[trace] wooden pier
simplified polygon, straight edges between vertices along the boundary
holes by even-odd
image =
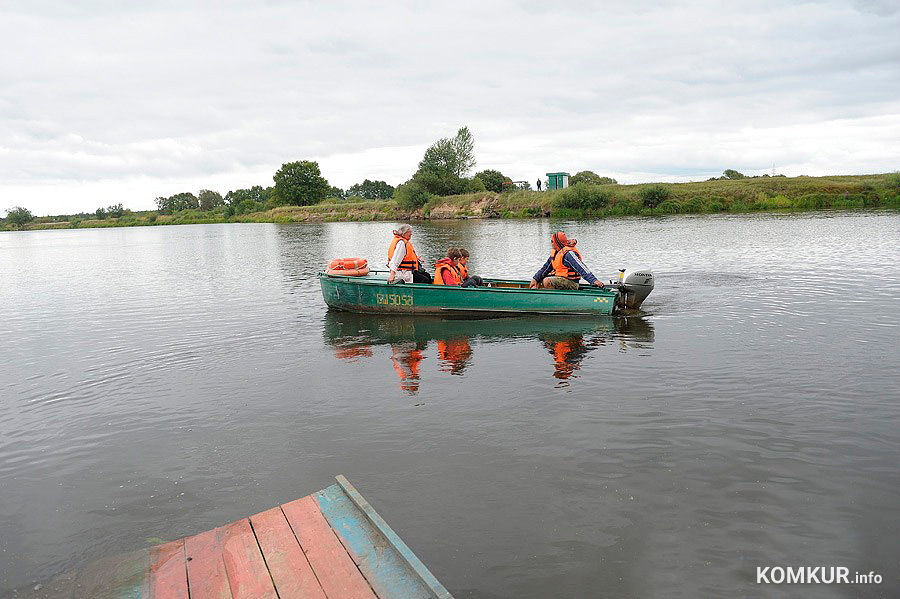
[[[453,599],[450,594],[346,479],[338,475],[336,484],[316,493],[212,530],[98,563],[77,575],[69,576],[61,593],[60,581],[50,581],[38,596],[60,596],[97,599],[269,599]]]

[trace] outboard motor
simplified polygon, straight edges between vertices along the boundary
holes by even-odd
[[[638,309],[646,298],[654,288],[654,281],[652,272],[649,267],[632,267],[620,270],[618,274],[618,279],[610,282],[615,286],[619,288],[620,294],[620,307],[628,309]]]

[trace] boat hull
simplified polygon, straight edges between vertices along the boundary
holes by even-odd
[[[385,314],[497,315],[508,314],[557,314],[612,315],[616,309],[619,293],[615,290],[586,287],[578,290],[528,289],[525,281],[486,280],[491,286],[465,288],[428,284],[388,284],[383,274],[375,273],[361,277],[334,276],[320,273],[319,278],[324,301],[331,308],[353,312]]]

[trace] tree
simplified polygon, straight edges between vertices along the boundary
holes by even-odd
[[[440,139],[427,149],[418,167],[418,171],[429,171],[441,174],[449,174],[464,178],[476,164],[474,153],[474,139],[467,127],[463,127],[458,130],[456,137]]]
[[[474,139],[467,127],[461,127],[454,138],[448,138],[440,139],[427,149],[413,178],[428,193],[439,195],[453,195],[463,193],[472,185],[464,177],[475,166],[474,149]]]
[[[251,201],[263,204],[269,199],[270,193],[270,188],[264,188],[258,185],[247,189],[240,189],[227,192],[224,199],[226,204],[235,206],[245,201]]]
[[[504,175],[500,171],[489,169],[478,172],[475,177],[481,180],[487,191],[499,193],[503,191],[503,182],[510,179]]]
[[[614,179],[609,177],[601,177],[594,172],[589,170],[581,171],[570,178],[570,185],[574,185],[578,183],[585,183],[593,185],[615,184],[618,182]]]
[[[724,179],[743,179],[747,176],[735,170],[731,169],[726,169],[723,173]]]
[[[333,198],[345,199],[349,194],[337,186],[330,186],[326,197]]]
[[[283,164],[274,176],[275,192],[279,201],[290,205],[311,205],[319,202],[326,197],[329,187],[327,180],[322,177],[318,163],[313,161],[297,161]]]
[[[423,170],[416,173],[412,179],[430,194],[445,196],[450,195],[458,195],[466,192],[467,184],[467,180],[450,173],[427,170]]]
[[[347,190],[347,196],[356,196],[365,199],[388,199],[392,197],[394,193],[394,187],[383,181],[371,181],[366,179],[361,183],[355,184]]]
[[[107,218],[107,213],[105,209],[101,207],[95,210],[95,218],[98,220],[103,220]]]
[[[33,220],[35,218],[29,209],[20,206],[16,206],[7,210],[6,220],[10,223],[17,226],[21,226]]]
[[[122,203],[121,203],[107,207],[106,212],[109,217],[117,218],[121,218],[124,214],[125,210]]]
[[[169,197],[158,197],[155,199],[159,212],[163,214],[170,214],[174,212],[189,209],[195,209],[199,207],[199,201],[193,193],[187,192],[183,192]]]
[[[208,211],[219,206],[224,205],[224,200],[219,192],[205,189],[198,192],[198,201],[200,210]]]
[[[410,180],[396,188],[394,196],[399,208],[403,210],[411,211],[425,205],[430,197],[429,193],[415,180]]]

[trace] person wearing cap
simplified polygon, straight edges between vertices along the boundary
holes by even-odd
[[[582,277],[590,284],[599,287],[604,287],[603,283],[598,280],[584,264],[580,253],[575,247],[577,240],[573,239],[568,239],[564,232],[556,232],[551,237],[551,254],[545,263],[535,274],[529,285],[532,290],[537,288],[575,290],[579,289],[579,282]]]

